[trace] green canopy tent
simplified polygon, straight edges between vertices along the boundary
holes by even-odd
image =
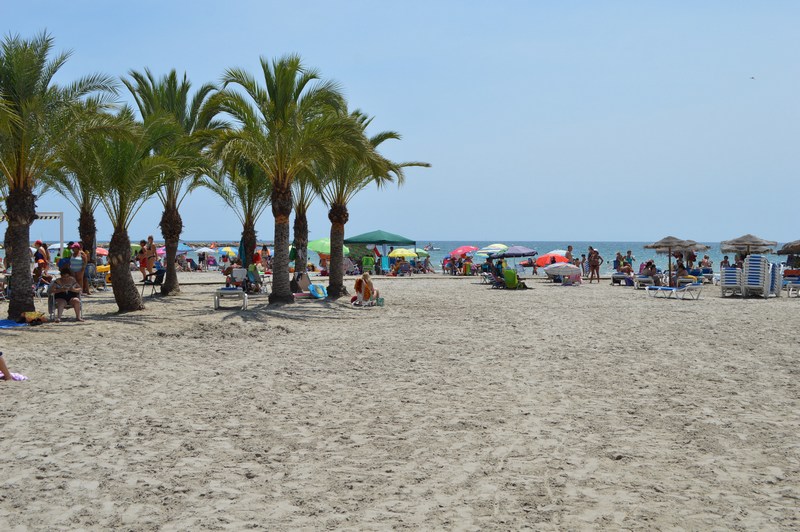
[[[383,257],[387,257],[386,245],[397,246],[412,246],[416,247],[416,241],[399,235],[380,230],[376,230],[349,238],[344,239],[344,244],[368,244],[381,245],[383,249],[381,253]],[[384,270],[386,269],[384,264],[381,269]]]
[[[344,244],[364,244],[387,245],[401,245],[403,246],[416,245],[416,241],[399,235],[380,230],[374,231],[355,236],[344,240]]]

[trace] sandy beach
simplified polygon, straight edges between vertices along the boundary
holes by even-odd
[[[718,288],[708,286],[699,301],[655,300],[631,288],[594,285],[563,287],[536,280],[528,291],[493,290],[475,280],[436,275],[374,280],[386,301],[385,307],[354,308],[345,302],[301,301],[292,306],[268,307],[265,298],[251,300],[250,310],[212,309],[213,285],[184,286],[180,297],[146,299],[146,311],[118,316],[110,291],[96,293],[85,301],[86,324],[76,324],[70,311],[64,323],[1,331],[0,346],[12,370],[31,378],[23,383],[0,383],[3,475],[0,479],[0,521],[7,530],[82,528],[148,530],[347,528],[498,529],[796,529],[800,524],[800,370],[797,354],[798,300],[720,299]],[[198,280],[212,274],[182,274],[182,281]]]

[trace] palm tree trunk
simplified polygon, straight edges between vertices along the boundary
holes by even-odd
[[[10,190],[6,199],[6,213],[8,224],[6,239],[9,248],[6,252],[12,268],[12,273],[9,285],[11,292],[8,313],[8,319],[17,320],[24,312],[35,311],[32,287],[30,244],[30,227],[36,217],[35,206],[35,194],[28,188]]]
[[[126,230],[115,228],[111,240],[109,248],[109,256],[113,293],[120,313],[145,309],[139,293],[130,271],[130,262],[131,252],[130,241]]]
[[[290,288],[289,261],[289,220],[292,209],[292,199],[291,188],[287,187],[274,187],[271,196],[272,210],[275,221],[274,237],[275,241],[275,251],[273,259],[273,290],[269,297],[269,303],[294,303],[294,298]]]
[[[256,242],[256,234],[255,225],[252,220],[248,220],[243,224],[242,239],[243,243],[248,265],[252,263],[252,259],[255,252]],[[243,263],[245,257],[242,257]]]
[[[295,211],[295,218],[293,227],[294,239],[293,244],[295,251],[295,272],[306,272],[308,260],[308,223],[307,216],[305,211]]]
[[[328,297],[333,299],[349,294],[343,284],[344,271],[343,264],[343,252],[345,229],[345,225],[349,219],[349,214],[346,205],[333,204],[329,211],[329,219],[331,223],[330,239],[331,243],[331,253],[329,267],[329,276]]]
[[[90,258],[89,261],[96,264],[96,222],[92,210],[87,206],[83,206],[79,212],[78,227],[79,236],[82,242],[82,246],[87,252]]]
[[[162,235],[165,241],[165,250],[166,272],[164,282],[161,287],[161,294],[166,296],[179,294],[180,290],[175,263],[176,255],[180,237],[182,230],[182,219],[176,205],[166,203],[160,224]]]

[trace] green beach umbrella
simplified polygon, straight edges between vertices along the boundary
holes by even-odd
[[[308,249],[317,253],[325,254],[326,255],[330,255],[330,240],[327,236],[323,238],[317,239],[308,243]],[[343,251],[344,255],[348,255],[351,252],[347,246],[343,246]]]

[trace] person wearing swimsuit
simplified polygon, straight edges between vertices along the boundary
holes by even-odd
[[[147,268],[148,274],[152,275],[154,272],[155,263],[157,258],[157,249],[154,243],[154,238],[151,234],[148,238],[146,248]]]
[[[60,271],[60,278],[52,282],[48,293],[54,297],[57,310],[56,322],[60,322],[64,308],[68,305],[72,306],[76,314],[77,321],[82,322],[84,321],[81,315],[81,308],[80,295],[82,287],[78,283],[71,273],[69,266],[63,266]]]

